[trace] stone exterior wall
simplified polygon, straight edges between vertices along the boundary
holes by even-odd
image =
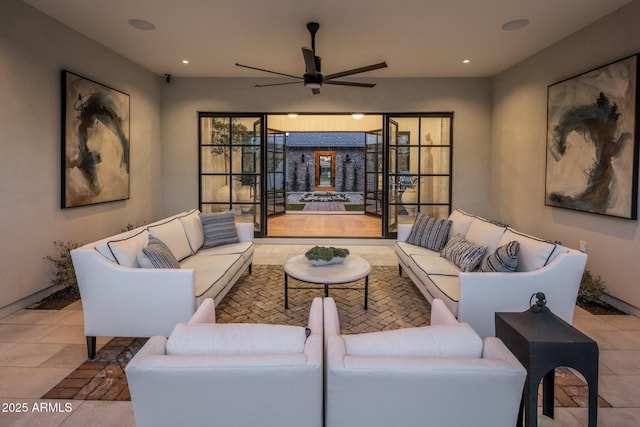
[[[365,168],[365,155],[364,148],[323,148],[319,151],[335,151],[335,190],[341,192],[364,192]],[[309,147],[304,148],[292,147],[288,147],[286,151],[286,162],[287,192],[299,192],[314,191],[315,187],[315,154],[317,150]]]

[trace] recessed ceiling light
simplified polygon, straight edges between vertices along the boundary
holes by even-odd
[[[359,120],[363,118],[364,116],[364,114],[360,113],[353,113],[352,116],[354,119]]]
[[[530,21],[527,19],[517,19],[515,20],[509,21],[505,23],[501,26],[501,29],[505,31],[513,31],[521,29],[529,25]]]
[[[129,19],[128,22],[132,27],[142,30],[153,30],[157,27],[155,25],[147,21],[139,19]]]
[[[184,64],[189,64],[189,60],[185,59],[184,58],[181,62]]]
[[[471,62],[469,59],[464,59],[462,62],[465,64],[467,64]]]
[[[288,116],[289,118],[293,118],[292,119],[297,117],[299,115],[296,113],[289,113]]]

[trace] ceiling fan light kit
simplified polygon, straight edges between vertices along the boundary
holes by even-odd
[[[315,54],[315,36],[319,28],[319,24],[315,22],[311,22],[307,24],[307,28],[311,36],[311,48],[306,47],[302,47],[302,52],[305,65],[305,71],[302,77],[236,63],[236,66],[255,70],[292,78],[297,80],[287,82],[268,84],[256,84],[255,87],[263,87],[287,85],[299,83],[303,83],[304,87],[311,89],[314,95],[318,95],[323,84],[327,84],[356,87],[374,88],[376,84],[368,83],[361,83],[338,80],[334,80],[336,79],[387,67],[386,61],[379,63],[331,74],[324,76],[321,72],[321,58]]]

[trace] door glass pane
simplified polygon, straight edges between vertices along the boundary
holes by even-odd
[[[420,148],[421,158],[423,159],[421,173],[428,174],[450,174],[450,167],[449,163],[450,159],[450,147],[435,147],[429,146]]]
[[[238,222],[254,222],[256,231],[260,231],[259,225],[260,209],[261,129],[261,117],[252,116],[248,117],[200,113],[200,211],[205,212],[216,212],[233,210]]]
[[[267,135],[266,174],[266,204],[267,216],[279,215],[285,213],[285,169],[284,152],[286,144],[286,133],[274,130],[269,130]]]
[[[420,179],[420,194],[419,194],[421,202],[427,204],[449,204],[449,185],[450,180],[448,176],[425,176]]]
[[[365,169],[365,213],[378,216],[382,216],[383,212],[383,140],[381,131],[374,131],[366,133],[365,141],[366,148]]]
[[[449,214],[451,206],[451,115],[402,116],[389,118],[389,144],[388,148],[389,164],[388,168],[389,184],[388,232],[395,232],[397,223],[412,223],[419,212],[438,218],[446,218]]]
[[[332,166],[332,157],[327,155],[321,155],[319,159],[320,169],[320,186],[331,186],[332,180],[332,176],[331,172]]]

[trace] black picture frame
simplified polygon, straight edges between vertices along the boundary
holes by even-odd
[[[62,153],[61,208],[68,208],[129,199],[130,193],[130,95],[66,70],[61,70],[62,99]]]
[[[638,55],[636,54],[548,86],[545,188],[545,205],[628,219],[637,220],[638,163]]]

